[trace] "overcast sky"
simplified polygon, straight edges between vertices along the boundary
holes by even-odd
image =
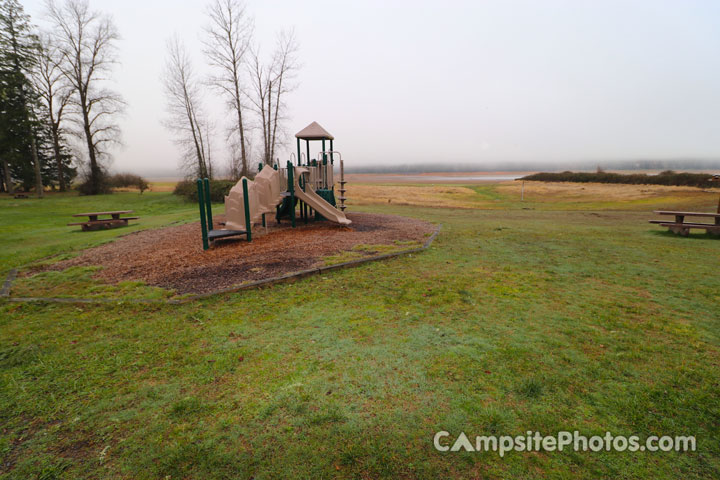
[[[354,167],[379,163],[529,161],[696,157],[720,158],[720,0],[622,0],[434,1],[248,0],[248,9],[255,18],[257,40],[270,49],[277,30],[294,26],[300,45],[301,68],[296,91],[288,98],[290,135],[316,120],[336,137],[335,146]],[[158,0],[89,0],[93,8],[111,13],[123,38],[119,44],[121,65],[116,72],[117,88],[129,105],[122,124],[125,147],[116,151],[113,168],[149,174],[177,169],[179,153],[161,122],[166,111],[161,79],[168,37],[177,32],[194,51],[197,70],[206,70],[199,48],[206,2]],[[44,6],[42,0],[21,0],[36,23],[42,23]],[[209,95],[208,101],[218,126],[230,117]],[[228,157],[220,135],[216,143],[215,159],[224,164]]]

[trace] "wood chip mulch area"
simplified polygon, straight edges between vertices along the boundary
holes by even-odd
[[[359,244],[391,244],[396,241],[417,241],[422,243],[437,228],[430,223],[410,218],[388,215],[349,212],[348,217],[354,223],[345,227],[326,221],[303,223],[298,219],[297,228],[292,229],[286,219],[278,226],[273,218],[268,223],[267,234],[261,226],[253,228],[253,242],[247,243],[244,236],[216,241],[209,251],[203,251],[199,221],[190,224],[136,232],[119,238],[113,242],[86,250],[77,257],[41,267],[44,270],[63,270],[70,267],[98,265],[103,267],[94,277],[109,284],[127,280],[141,280],[148,284],[174,290],[179,294],[209,292],[246,282],[271,278],[321,265],[323,257],[346,251]],[[225,219],[219,215],[214,218],[217,228],[222,228],[218,223]]]

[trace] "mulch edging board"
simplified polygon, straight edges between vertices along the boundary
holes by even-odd
[[[366,263],[424,251],[429,248],[443,226],[439,224],[434,232],[421,247],[363,258],[337,264],[300,271],[236,286],[190,296],[179,299],[126,299],[55,297],[13,297],[9,295],[11,285],[17,273],[16,268],[10,271],[0,292],[0,296],[11,302],[30,302],[53,303],[82,304],[120,304],[126,302],[148,304],[164,304],[179,305],[217,295],[236,292],[253,288],[261,288],[286,281],[293,280],[329,271],[352,267]]]

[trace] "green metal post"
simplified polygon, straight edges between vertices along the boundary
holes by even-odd
[[[249,202],[247,182],[247,178],[242,178],[242,184],[244,200],[244,206],[247,242],[252,242],[251,231],[251,220],[250,215]]]
[[[298,203],[300,219],[304,218],[303,217],[303,204],[302,200],[299,200]],[[303,178],[302,176],[298,178],[298,184],[301,190],[304,190],[303,185]]]
[[[205,196],[203,190],[203,183],[202,179],[197,179],[197,188],[198,198],[200,213],[201,227],[202,233],[203,249],[208,251],[209,247],[208,234],[206,222],[206,211],[204,203]]]
[[[332,139],[328,142],[330,142],[330,150],[331,152],[334,151],[333,145],[333,141]],[[333,154],[332,153],[330,156],[330,162],[332,166],[334,158]]]
[[[297,147],[297,161],[300,162],[301,150],[301,139],[299,138],[298,137],[296,141]]]
[[[210,189],[209,179],[205,178],[203,182],[204,186],[205,203],[207,214],[207,231],[213,230],[214,222],[213,223]]]
[[[300,207],[301,218],[303,219],[305,224],[309,223],[308,222],[308,210],[307,212],[308,207],[306,203],[305,202],[301,202]],[[302,182],[301,185],[302,190],[305,191],[307,186],[305,182],[305,177],[301,176],[299,180]]]
[[[308,163],[309,165],[310,159],[310,149],[309,140],[306,140],[306,160]]]
[[[266,223],[265,214],[262,214],[262,226],[265,227],[266,227]],[[261,161],[258,166],[258,172],[261,172],[263,168],[263,164]]]
[[[290,194],[289,199],[290,203],[289,207],[290,211],[291,225],[293,228],[296,226],[295,221],[295,206],[294,199],[295,201],[294,190],[294,174],[292,162],[288,160],[287,165],[288,190]]]
[[[316,159],[313,159],[311,163],[313,167],[317,167],[318,165],[318,163]],[[311,208],[308,214],[313,215],[313,211]],[[313,188],[316,189],[316,185],[314,185]]]
[[[325,154],[323,154],[323,158],[321,163],[322,165],[321,169],[322,167],[323,176],[322,174],[323,182],[323,189],[327,189],[328,187],[328,177],[327,172],[328,164],[327,159]]]
[[[323,183],[323,188],[327,189],[327,157],[325,153],[326,149],[325,139],[323,139],[322,142],[322,150],[323,154],[322,159]]]

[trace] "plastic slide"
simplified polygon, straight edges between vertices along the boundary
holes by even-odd
[[[295,187],[294,196],[306,203],[325,218],[331,221],[344,225],[352,224],[351,220],[347,219],[343,212],[337,209],[327,202],[313,191],[308,181],[308,191],[302,191],[298,184],[298,177],[303,174],[309,173],[308,168],[298,167],[295,168],[296,175],[294,179]]]

